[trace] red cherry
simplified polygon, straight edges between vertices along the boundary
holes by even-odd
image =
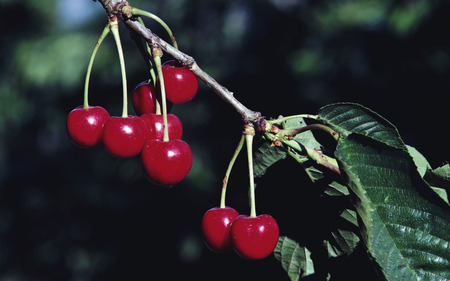
[[[112,117],[104,124],[103,142],[106,149],[111,155],[116,157],[125,158],[136,156],[140,153],[145,143],[146,127],[144,120],[136,116],[131,116],[127,117]]]
[[[97,145],[102,142],[103,129],[104,124],[110,117],[109,113],[102,107],[98,106],[91,106],[87,109],[83,109],[83,106],[79,106],[70,112],[67,118],[67,131],[69,136],[73,142],[77,145],[81,147],[92,147]]]
[[[198,82],[197,78],[193,72],[188,69],[184,67],[176,67],[174,61],[169,61],[162,66],[162,70],[164,79],[164,83],[166,94],[167,99],[173,103],[178,104],[187,102],[193,99],[197,93],[198,87]]]
[[[272,216],[264,214],[256,217],[250,217],[245,215],[241,215],[234,220],[231,227],[231,238],[235,251],[244,258],[251,260],[263,259],[271,254],[275,248],[277,244],[279,236],[279,229],[275,220]]]
[[[155,89],[153,85],[146,82],[141,82],[143,83],[138,84],[131,95],[133,107],[137,115],[140,115],[148,113],[156,113],[156,93]]]
[[[210,250],[220,253],[226,252],[232,250],[232,246],[230,232],[231,226],[235,218],[239,216],[239,213],[234,209],[230,207],[219,208],[218,206],[207,211],[203,217],[202,222],[202,228],[203,240]]]
[[[155,114],[145,114],[140,117],[145,121],[147,128],[147,140],[156,139],[163,140],[164,134],[164,128],[163,115]],[[170,140],[181,139],[183,130],[181,120],[180,122],[179,118],[172,114],[168,114],[167,117],[169,137]]]
[[[155,89],[154,85],[147,82],[140,82],[136,87],[131,95],[133,107],[137,115],[156,113],[156,101],[159,101],[159,104],[161,104],[161,95],[159,87]],[[169,100],[167,103],[167,112],[170,112],[173,104]]]
[[[188,174],[191,168],[193,160],[192,152],[188,144],[181,140],[170,140],[166,142],[159,140],[148,140],[142,151],[142,162],[144,171],[148,179],[155,183],[163,186],[172,187],[182,181]]]

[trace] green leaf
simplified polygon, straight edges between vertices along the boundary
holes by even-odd
[[[447,205],[449,205],[449,199],[447,190],[445,189],[448,185],[450,182],[448,178],[449,170],[446,175],[445,171],[445,166],[438,168],[431,172],[431,166],[423,155],[414,148],[410,146],[407,146],[409,154],[413,157],[414,162],[421,177],[425,179],[430,186],[430,189],[435,193],[443,200],[444,200]],[[431,174],[431,179],[429,178],[428,180],[424,177]],[[447,182],[446,183],[445,176],[447,176]],[[444,178],[440,176],[443,174]]]
[[[291,147],[289,155],[301,163],[305,171],[312,181],[316,182],[324,178],[323,168],[312,161],[310,156],[305,148],[306,147],[313,150],[317,150],[321,149],[322,145],[317,141],[311,131],[306,131],[296,135],[293,140],[287,142]],[[283,129],[294,129],[303,127],[307,125],[303,118],[297,117],[299,118],[293,118],[288,120],[283,123]]]
[[[450,214],[449,209],[424,197],[424,191],[430,190],[417,172],[417,168],[408,152],[375,141],[372,137],[350,134],[340,139],[335,154],[348,177],[349,185],[358,198],[356,205],[361,224],[362,233],[367,248],[387,280],[450,280]],[[387,140],[395,137],[387,136]]]
[[[294,140],[299,143],[312,149],[319,149],[321,148],[321,144],[316,140],[312,132],[311,131],[308,131],[298,134],[294,137]],[[294,129],[303,127],[307,125],[303,118],[298,117],[300,118],[296,118],[290,119],[283,124],[283,128],[286,129]]]
[[[357,215],[356,210],[339,208],[338,210],[338,215],[334,220],[335,227],[331,229],[330,235],[326,238],[325,245],[328,252],[328,256],[334,258],[344,255],[350,255],[356,248],[360,240],[358,229]],[[324,191],[324,195],[330,197],[335,197],[346,198],[350,203],[350,193],[348,187],[336,181],[334,181],[327,185]],[[341,200],[341,204],[344,208],[348,205]]]
[[[333,183],[330,183],[324,192],[326,194],[330,196],[345,196],[349,195],[349,192],[348,187],[342,184],[335,181],[331,182]]]
[[[268,168],[277,162],[285,158],[287,154],[286,151],[273,146],[269,142],[263,141],[256,150],[254,154],[254,176],[259,177],[263,176],[266,172]]]
[[[427,174],[426,173],[425,178],[432,186],[437,186],[446,190],[450,190],[450,164],[446,164],[441,167],[439,167],[433,170],[429,170]]]
[[[426,174],[427,170],[431,169],[431,167],[426,158],[418,151],[413,147],[407,145],[407,148],[409,153],[413,159],[418,171],[422,178]]]
[[[449,163],[445,165],[437,168],[433,170],[429,169],[425,174],[424,178],[431,187],[433,191],[439,195],[446,203],[450,205],[450,193],[449,195],[450,187],[450,168]]]
[[[356,233],[355,229],[357,225],[357,215],[355,211],[349,209],[345,209],[341,214],[338,220],[338,228],[337,228],[331,232],[332,239],[330,239],[325,242],[327,247],[329,257],[338,257],[342,255],[350,255],[355,249],[360,241],[360,237]]]
[[[338,103],[325,106],[320,109],[318,115],[319,119],[339,133],[344,137],[355,133],[360,134],[393,147],[397,148],[406,149],[395,126],[378,114],[371,110],[358,104],[352,103]]]
[[[274,251],[274,255],[277,260],[280,261],[283,268],[288,274],[289,278],[293,281],[297,281],[301,278],[314,274],[314,266],[313,262],[311,258],[311,252],[305,247],[301,246],[295,241],[289,238],[284,236],[280,236],[276,247]]]
[[[320,143],[316,141],[313,134],[309,131],[297,135],[294,139],[288,142],[296,149],[289,150],[291,156],[303,166],[306,172],[313,181],[323,178],[323,172],[312,163],[307,163],[310,159],[307,155],[307,153],[304,148],[305,145],[313,149],[318,149],[321,147]],[[265,140],[259,144],[255,144],[256,150],[254,154],[254,173],[255,177],[262,177],[271,166],[286,157],[288,148],[284,147],[276,147],[271,145],[270,141]],[[282,123],[283,129],[301,128],[299,127],[307,126],[303,118],[292,118]]]
[[[450,280],[450,209],[440,200],[436,200],[435,194],[422,178],[430,167],[425,158],[415,149],[405,146],[397,130],[390,122],[371,110],[360,105],[351,103],[341,103],[323,107],[319,113],[319,119],[341,134],[335,153],[341,168],[347,176],[350,189],[356,196],[355,205],[359,219],[363,241],[385,279],[390,280]]]

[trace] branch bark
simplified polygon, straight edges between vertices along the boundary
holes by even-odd
[[[178,50],[155,34],[149,29],[145,27],[135,20],[130,13],[131,9],[127,1],[119,0],[98,0],[103,6],[110,17],[117,17],[131,30],[146,40],[150,45],[160,47],[163,51],[171,56],[183,65],[187,67],[203,82],[207,85],[220,97],[229,104],[241,115],[244,122],[247,123],[249,122],[254,123],[259,122],[262,117],[260,112],[254,111],[248,108],[235,98],[232,92],[225,87],[221,85],[213,78],[199,67],[194,58]]]

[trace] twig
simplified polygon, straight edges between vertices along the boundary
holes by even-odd
[[[234,108],[242,117],[244,123],[252,122],[253,123],[262,118],[260,112],[251,110],[234,97],[233,93],[219,83],[200,68],[192,57],[178,50],[168,43],[156,35],[133,18],[131,12],[132,9],[129,5],[127,1],[119,0],[98,0],[103,6],[108,14],[117,16],[127,27],[144,38],[151,46],[157,46],[176,60],[188,68],[202,81],[207,85],[220,97]]]

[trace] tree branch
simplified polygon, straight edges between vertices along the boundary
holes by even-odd
[[[200,68],[192,57],[180,51],[159,37],[150,30],[142,25],[131,16],[131,8],[127,1],[119,0],[97,0],[102,4],[109,16],[117,16],[130,30],[143,37],[150,45],[160,47],[163,51],[188,68],[202,81],[207,85],[220,97],[234,108],[242,117],[245,123],[250,122],[254,123],[258,121],[262,118],[260,113],[249,109],[238,100],[234,96],[228,89],[221,85],[213,78]]]

